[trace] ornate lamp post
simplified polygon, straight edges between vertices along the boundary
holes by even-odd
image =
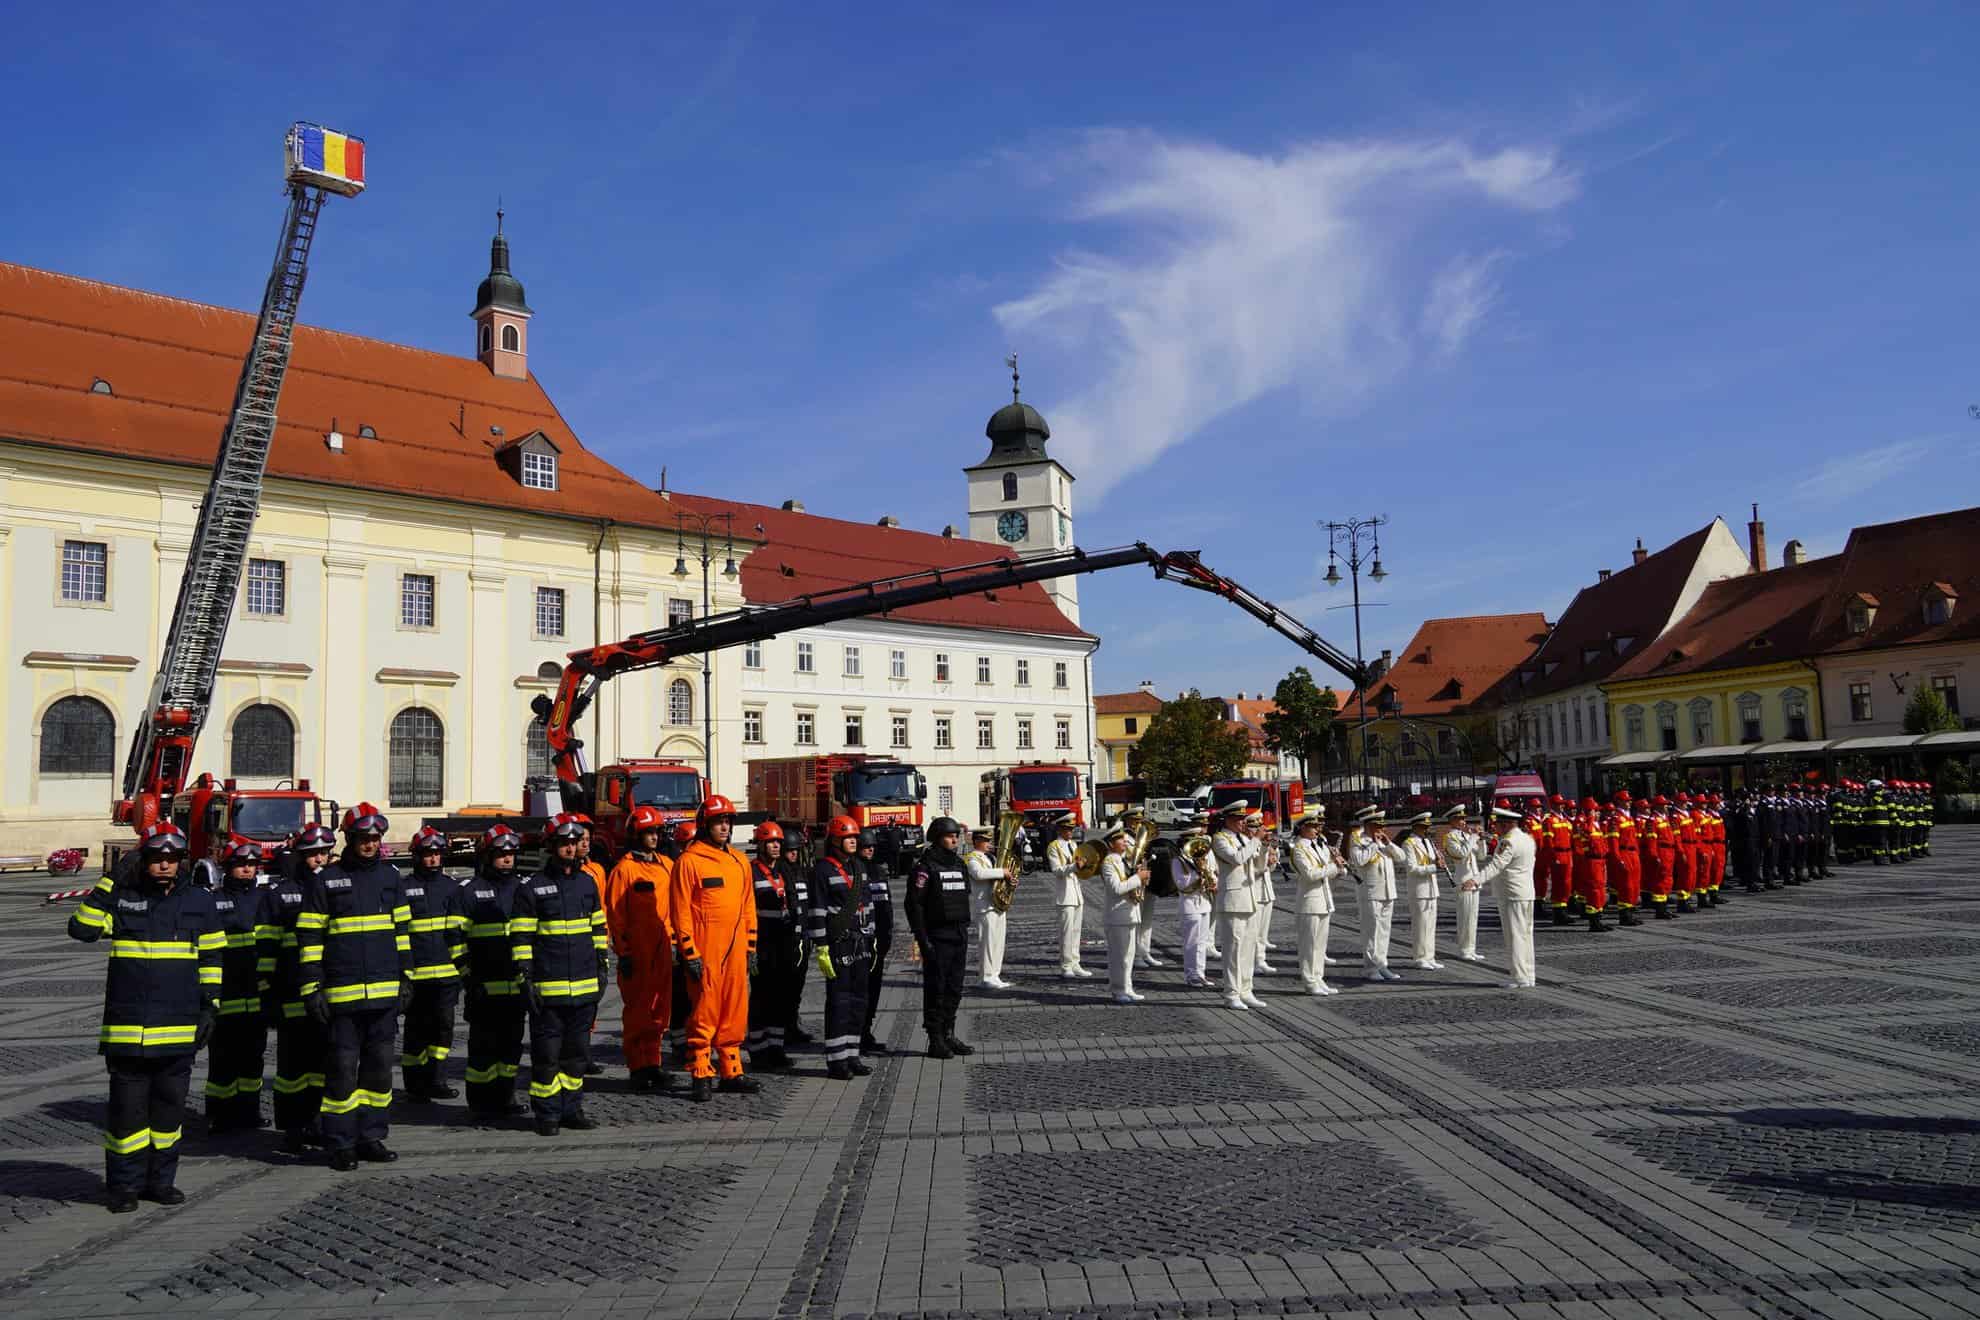
[[[1352,586],[1357,670],[1364,673],[1359,578],[1363,562],[1363,537],[1369,541],[1370,580],[1379,583],[1387,577],[1380,558],[1379,527],[1387,523],[1388,515],[1376,515],[1369,518],[1321,522],[1329,537],[1329,567],[1323,580],[1330,586],[1337,586],[1342,579],[1337,564],[1337,558],[1346,559]],[[1357,688],[1358,726],[1361,748],[1363,795],[1368,796],[1370,789],[1367,762],[1367,711],[1364,680]]]
[[[701,616],[705,618],[711,613],[710,568],[718,557],[723,560],[722,575],[732,580],[738,576],[733,539],[733,513],[703,515],[677,510],[677,559],[672,573],[678,578],[686,578],[689,572],[687,561],[692,556],[701,564]],[[712,759],[712,674],[710,653],[704,649],[701,658],[703,685],[701,696],[704,731],[704,776],[710,784],[714,783]],[[715,550],[718,539],[723,544],[720,554]],[[698,553],[691,556],[687,553],[698,546]]]

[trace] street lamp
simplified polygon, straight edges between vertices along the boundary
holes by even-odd
[[[1329,567],[1323,580],[1330,586],[1338,585],[1341,579],[1336,562],[1337,556],[1346,560],[1352,582],[1357,674],[1364,675],[1357,684],[1358,730],[1360,735],[1363,791],[1364,799],[1370,795],[1368,767],[1366,681],[1362,650],[1361,605],[1359,594],[1359,574],[1363,562],[1362,543],[1365,534],[1370,546],[1371,580],[1378,582],[1387,577],[1380,560],[1379,527],[1388,521],[1387,515],[1375,515],[1368,518],[1321,522],[1329,537]]]
[[[706,618],[711,613],[710,570],[717,558],[716,541],[722,541],[723,576],[733,579],[738,575],[733,539],[733,513],[701,515],[676,510],[677,536],[677,557],[673,572],[678,579],[688,577],[687,550],[699,546],[697,558],[701,566],[701,617]],[[704,776],[710,784],[714,784],[712,758],[712,672],[710,651],[704,647],[701,652],[703,687],[701,696],[704,730]]]

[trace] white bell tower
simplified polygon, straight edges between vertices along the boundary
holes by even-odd
[[[993,414],[985,429],[992,448],[984,460],[964,469],[968,482],[968,533],[971,539],[1006,546],[1026,558],[1074,546],[1071,516],[1072,475],[1045,451],[1051,433],[1043,416],[1020,399],[1016,356],[1006,358],[1012,374],[1012,402]],[[1079,623],[1076,578],[1068,576],[1040,584],[1071,622]]]

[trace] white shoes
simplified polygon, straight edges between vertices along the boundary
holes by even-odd
[[[1137,965],[1144,968],[1155,968],[1165,966],[1165,962],[1152,954],[1139,960]]]
[[[1431,960],[1417,960],[1413,965],[1420,970],[1443,970],[1444,964]]]
[[[1003,990],[1012,988],[1014,984],[1001,978],[986,978],[978,982],[979,988],[990,990]]]
[[[1315,985],[1310,985],[1306,987],[1308,994],[1315,997],[1323,997],[1338,994],[1338,990],[1323,983]]]
[[[1267,962],[1261,959],[1255,963],[1255,973],[1262,974],[1276,974],[1276,970]]]
[[[1060,977],[1068,980],[1090,978],[1096,974],[1091,971],[1078,966],[1061,970]]]
[[[1470,953],[1461,953],[1458,955],[1461,960],[1474,963],[1485,962],[1484,956],[1475,952]]]
[[[1114,997],[1116,1003],[1123,1005],[1132,1005],[1140,1001],[1144,997],[1130,993],[1117,993]]]
[[[1399,982],[1404,979],[1398,974],[1385,966],[1379,969],[1380,978],[1385,981],[1392,981]]]
[[[1323,955],[1321,960],[1323,965],[1333,965],[1338,961],[1329,956]]]
[[[1263,1001],[1252,995],[1246,995],[1242,997],[1242,1001],[1245,1007],[1252,1009],[1262,1009],[1266,1007]]]
[[[1279,946],[1268,940],[1262,940],[1261,947],[1267,951],[1277,951]]]
[[[1510,989],[1523,989],[1534,988],[1534,982],[1510,981],[1501,984],[1501,988]]]
[[[1221,961],[1223,955],[1220,949],[1213,947],[1208,950],[1207,956],[1209,959]]]
[[[1226,1007],[1233,1010],[1245,1011],[1248,1006],[1239,995],[1228,995],[1224,1002]]]

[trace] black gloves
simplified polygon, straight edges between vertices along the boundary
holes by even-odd
[[[759,953],[752,951],[746,955],[747,974],[753,979],[759,974]]]
[[[410,979],[401,981],[398,999],[398,1008],[402,1014],[409,1009],[415,993],[415,984]]]
[[[303,1001],[307,1015],[320,1026],[327,1027],[331,1018],[329,1002],[326,993],[319,987],[304,997]]]
[[[689,957],[683,961],[683,968],[687,978],[697,983],[702,979],[704,967],[702,959],[698,957]]]
[[[203,1001],[194,1039],[194,1047],[195,1051],[205,1046],[212,1032],[217,1016],[217,1002],[209,999]]]
[[[544,1010],[544,1002],[542,994],[527,971],[518,968],[515,974],[515,981],[518,993],[524,997],[532,1013],[541,1014]]]
[[[610,979],[611,971],[610,954],[606,951],[601,949],[596,954],[597,976],[602,986]]]
[[[618,964],[619,976],[623,979],[631,978],[637,975],[637,964],[634,958],[622,955],[619,959]]]

